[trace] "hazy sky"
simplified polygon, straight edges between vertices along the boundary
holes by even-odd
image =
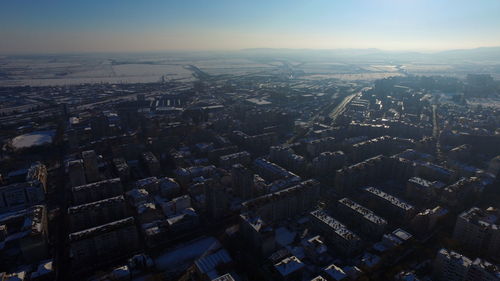
[[[500,0],[271,0],[180,0],[176,1],[158,0],[0,0],[0,53],[93,52],[171,50],[226,50],[261,47],[280,48],[371,48],[417,50],[432,50],[479,47],[484,46],[500,46]]]

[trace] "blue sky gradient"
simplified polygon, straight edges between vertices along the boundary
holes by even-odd
[[[0,0],[0,53],[93,52],[126,51],[191,50],[228,50],[265,47],[274,48],[316,48],[323,49],[346,48],[375,48],[395,50],[436,50],[479,47],[484,46],[500,46],[500,0],[382,0],[267,0],[186,0],[182,1],[132,0]]]

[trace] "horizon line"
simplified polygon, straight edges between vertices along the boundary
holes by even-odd
[[[240,52],[245,51],[266,50],[299,51],[329,51],[352,50],[364,51],[371,50],[385,52],[403,53],[407,52],[427,54],[433,54],[450,51],[465,51],[483,49],[491,49],[500,48],[500,44],[495,46],[481,46],[470,48],[458,48],[436,49],[424,49],[420,48],[416,49],[390,49],[373,47],[361,48],[351,47],[353,48],[292,48],[284,47],[280,48],[272,47],[253,47],[233,49],[175,49],[153,50],[146,50],[124,51],[120,50],[114,51],[74,51],[52,52],[8,52],[0,53],[1,57],[10,56],[34,56],[67,55],[100,55],[123,54],[129,54],[166,53],[170,52],[175,53],[201,53],[205,52],[209,53],[226,52]]]

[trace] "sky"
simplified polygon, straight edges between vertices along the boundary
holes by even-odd
[[[412,50],[427,51],[495,46],[500,46],[500,0],[180,0],[176,1],[164,0],[0,0],[0,53],[66,53],[89,52],[129,52],[175,50],[234,50],[248,48],[291,48],[324,49],[353,48],[376,48],[390,50]]]

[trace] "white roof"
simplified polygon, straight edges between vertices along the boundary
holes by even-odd
[[[296,271],[301,269],[305,266],[304,265],[297,257],[293,256],[286,258],[274,265],[274,266],[279,273],[283,276],[287,276]]]

